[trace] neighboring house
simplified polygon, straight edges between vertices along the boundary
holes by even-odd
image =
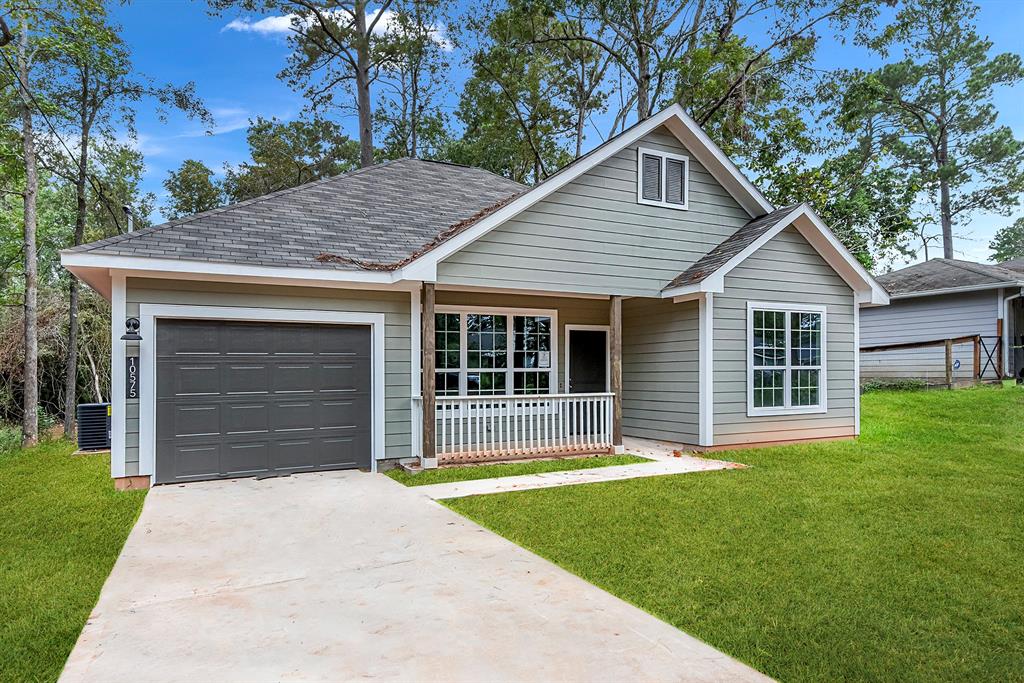
[[[952,345],[953,380],[960,382],[1024,375],[1024,341],[1024,302],[1020,299],[1024,280],[1024,260],[1008,261],[997,266],[951,259],[932,259],[876,278],[890,293],[890,306],[865,311],[862,320],[861,349],[896,346],[888,350],[875,350],[861,354],[861,377],[889,379],[911,378],[937,382],[945,382],[946,365],[944,339],[963,339]],[[967,337],[980,337],[978,348],[979,373],[975,369],[975,343]],[[924,342],[939,342],[928,346],[919,346]]]
[[[112,475],[132,485],[346,467],[376,468],[379,462],[419,458],[427,468],[444,462],[623,450],[623,435],[674,442],[692,448],[852,436],[859,431],[858,308],[888,303],[886,293],[805,204],[775,209],[678,106],[674,106],[622,133],[531,189],[478,169],[420,160],[393,161],[62,252],[62,264],[112,302],[113,378]],[[127,317],[141,320],[141,341],[122,341]],[[140,372],[137,398],[126,396],[126,366]]]

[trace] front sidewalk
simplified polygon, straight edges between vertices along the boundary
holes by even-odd
[[[384,476],[350,472],[332,472],[258,481],[251,479],[157,487],[150,492],[141,515],[62,674],[62,681],[236,681],[381,679],[419,681],[637,681],[764,681],[764,676],[724,654]]]

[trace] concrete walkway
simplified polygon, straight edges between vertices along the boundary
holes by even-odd
[[[677,450],[671,443],[626,438],[626,452],[650,458],[652,462],[577,470],[554,472],[437,484],[415,487],[417,491],[435,500],[534,489],[689,473],[694,472],[741,468],[745,466],[733,462],[694,457]]]
[[[258,481],[242,480],[159,487],[150,492],[141,515],[62,674],[62,681],[274,681],[379,679],[413,681],[757,681],[765,677],[703,643],[381,475],[339,472]]]

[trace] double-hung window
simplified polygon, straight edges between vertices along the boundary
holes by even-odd
[[[554,350],[555,314],[551,312],[466,310],[437,312],[435,317],[436,367],[436,395],[441,396],[484,396],[548,394],[552,392],[555,377]]]
[[[761,303],[750,302],[748,306],[747,356],[748,370],[748,416],[824,412],[826,408],[826,375],[825,308],[820,306]]]
[[[637,203],[680,209],[688,209],[688,181],[689,159],[685,156],[641,147],[637,149],[638,158],[637,179]]]

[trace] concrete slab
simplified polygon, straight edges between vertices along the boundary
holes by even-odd
[[[214,482],[153,489],[62,675],[61,681],[276,681],[360,679],[474,681],[578,680],[597,681],[765,681],[762,675],[710,647],[383,476],[350,472],[300,475],[281,479]]]

